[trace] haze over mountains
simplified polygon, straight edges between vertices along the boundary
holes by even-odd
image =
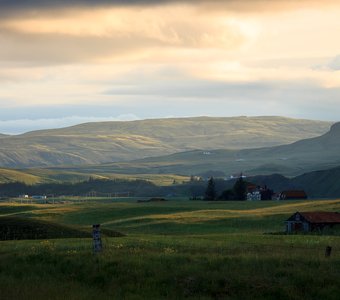
[[[112,122],[90,123],[59,129],[36,131],[14,136],[0,135],[0,166],[11,168],[38,167],[46,166],[95,164],[125,161],[200,149],[208,150],[221,149],[244,149],[275,146],[294,142],[299,140],[318,136],[326,132],[333,123],[320,121],[302,120],[279,117],[243,117],[221,118],[198,117],[196,118],[162,119],[122,122]],[[200,168],[202,162],[200,157],[192,154],[201,153],[201,151],[186,153],[176,154],[170,159],[174,162],[180,156],[192,163],[198,163],[197,170],[206,168]],[[224,153],[229,153],[234,159],[237,152],[242,160],[247,154],[247,150],[240,152],[220,150],[222,151],[215,151],[213,156],[205,155],[211,157],[218,158],[221,152],[221,158],[225,159]],[[289,153],[289,149],[279,148],[272,151],[282,151],[282,155]],[[270,155],[270,149],[258,151],[267,151]],[[295,146],[299,152],[300,145]],[[326,136],[322,142],[328,141]],[[147,164],[146,169],[151,167]],[[164,157],[159,160],[164,161]]]

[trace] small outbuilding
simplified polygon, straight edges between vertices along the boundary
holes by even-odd
[[[285,221],[286,225],[286,233],[308,232],[317,231],[321,232],[324,228],[328,227],[332,228],[337,225],[340,226],[340,212],[297,212]]]

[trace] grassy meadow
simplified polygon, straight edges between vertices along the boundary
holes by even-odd
[[[4,227],[2,220],[21,220],[25,229],[31,223],[43,225],[52,235],[53,229],[60,233],[54,237],[31,240],[9,240],[0,242],[0,285],[1,299],[339,299],[340,289],[340,235],[334,232],[324,235],[284,235],[284,220],[297,211],[340,211],[340,200],[261,202],[205,202],[180,199],[162,202],[137,203],[135,199],[97,199],[85,202],[69,200],[58,204],[22,204],[18,202],[0,204],[0,224]],[[98,223],[103,226],[103,253],[92,254],[92,240],[90,236],[91,226]],[[332,246],[332,254],[330,258],[325,257],[325,246]],[[112,232],[119,232],[125,236],[113,237]]]

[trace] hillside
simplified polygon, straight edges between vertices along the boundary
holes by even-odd
[[[90,232],[86,232],[79,229],[54,223],[27,218],[23,218],[10,216],[0,216],[0,239],[1,241],[5,240],[36,239],[67,238],[86,237],[91,237]]]
[[[17,181],[26,183],[27,184],[33,184],[40,183],[45,181],[45,179],[37,175],[34,175],[24,171],[15,170],[5,169],[0,168],[0,183],[4,183]]]
[[[288,176],[296,176],[308,172],[340,166],[340,123],[336,123],[331,127],[330,131],[319,137],[303,140],[287,145],[255,149],[233,150],[212,150],[208,151],[198,150],[183,152],[165,156],[148,158],[134,161],[100,165],[96,166],[81,167],[73,169],[82,172],[90,172],[96,170],[96,172],[109,173],[108,172],[134,174],[134,173],[179,174],[188,175],[193,174],[197,174],[211,170],[218,171],[222,171],[227,175],[235,173],[243,172],[249,175],[268,174],[277,173]]]
[[[197,149],[241,149],[265,147],[291,143],[298,140],[317,136],[326,132],[331,127],[331,122],[292,119],[280,117],[243,117],[221,118],[198,117],[196,118],[162,119],[122,122],[112,122],[88,123],[61,129],[44,130],[31,132],[15,136],[2,136],[0,140],[0,166],[12,168],[51,166],[52,165],[74,165],[97,164],[108,162],[115,162],[132,160]]]
[[[107,173],[106,176],[95,174],[91,174],[91,180],[88,182],[89,174],[37,169],[30,169],[25,172],[17,172],[18,176],[16,179],[14,174],[12,180],[1,181],[0,175],[0,196],[15,196],[26,193],[31,194],[76,195],[84,195],[92,191],[96,191],[98,195],[105,195],[123,191],[128,191],[133,195],[137,195],[146,197],[155,196],[180,195],[186,197],[191,197],[193,192],[198,195],[203,195],[206,188],[206,181],[197,181],[191,182],[189,177],[179,176],[168,174],[111,174]],[[280,192],[289,189],[304,189],[310,198],[340,198],[340,166],[335,168],[324,170],[305,173],[297,177],[289,178],[279,174],[249,176],[246,180],[257,185],[263,186],[267,186],[276,192]],[[235,183],[236,179],[230,180],[223,180],[219,174],[215,179],[217,193],[221,194],[224,190],[232,188]],[[20,181],[27,184],[1,184],[11,182]],[[40,173],[40,177],[34,177],[31,173]],[[37,185],[30,185],[40,183]]]
[[[310,172],[289,179],[281,175],[276,174],[265,176],[258,176],[250,177],[246,179],[254,183],[262,186],[266,185],[275,191],[278,192],[288,189],[301,189],[305,190],[309,198],[340,198],[340,167],[330,169]]]
[[[261,186],[267,185],[268,187],[276,192],[280,192],[284,190],[295,189],[301,189],[305,190],[309,198],[317,199],[332,198],[340,198],[340,166],[335,168],[324,170],[309,172],[298,176],[293,178],[288,178],[278,174],[256,176],[249,177],[245,180]],[[231,183],[229,183],[228,188],[232,187],[235,181],[227,181]]]
[[[307,194],[311,195],[316,198],[319,197],[323,198],[327,198],[340,197],[340,167],[330,169],[312,172],[301,175],[297,177],[292,180],[293,183],[302,187],[306,190]]]

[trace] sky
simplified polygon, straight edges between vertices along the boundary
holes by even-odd
[[[150,118],[199,116],[242,116],[277,115],[297,118],[339,121],[340,105],[340,1],[286,0],[186,0],[179,1],[145,0],[52,1],[48,0],[0,0],[0,133],[15,134],[37,129],[62,127],[90,121],[119,120],[132,120]]]

